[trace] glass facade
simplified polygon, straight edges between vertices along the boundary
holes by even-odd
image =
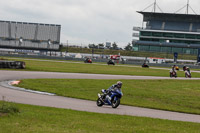
[[[169,42],[179,43],[196,44],[200,44],[200,35],[196,34],[181,33],[165,32],[160,32],[144,31],[140,31],[140,40],[148,41],[152,41],[167,42],[165,41],[169,40]]]
[[[154,42],[167,43],[175,43],[192,44],[199,44],[200,46],[200,35],[196,34],[183,33],[171,32],[164,32],[158,31],[160,32],[150,31],[140,31],[140,41],[145,41],[150,42],[149,46],[148,43],[144,45],[140,44],[139,46],[136,42],[136,44],[133,44],[133,50],[136,51],[142,51],[159,52],[172,53],[176,52],[182,54],[192,54],[194,55],[198,53],[198,49],[192,48],[186,48],[174,47],[158,46],[158,43],[156,47],[155,43],[153,47],[152,45],[150,44]]]
[[[189,54],[196,55],[198,53],[198,49],[188,48],[184,48],[168,47],[157,46],[143,45],[133,45],[133,50],[136,51],[142,51],[157,52],[172,53],[176,52],[182,54]]]
[[[137,12],[142,14],[143,16],[143,24],[146,24],[146,27],[138,28],[134,31],[139,31],[139,35],[139,40],[133,42],[133,50],[136,51],[146,51],[157,52],[172,53],[176,52],[182,54],[191,54],[196,55],[198,52],[198,48],[200,48],[200,15],[178,14],[166,13],[144,12]],[[138,36],[134,36],[134,37],[138,37]]]

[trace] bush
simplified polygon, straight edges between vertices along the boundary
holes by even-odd
[[[0,113],[12,113],[10,114],[15,113],[19,113],[20,112],[18,108],[14,105],[10,103],[3,101],[4,102],[0,103]]]

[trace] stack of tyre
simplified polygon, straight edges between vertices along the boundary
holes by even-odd
[[[7,68],[20,69],[25,69],[25,62],[21,61],[0,61],[0,68]]]

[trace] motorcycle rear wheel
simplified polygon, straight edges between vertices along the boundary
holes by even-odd
[[[116,99],[118,100],[112,100],[111,104],[112,106],[112,108],[117,108],[118,107],[120,103],[120,99]],[[114,99],[115,99],[115,98],[114,97]]]

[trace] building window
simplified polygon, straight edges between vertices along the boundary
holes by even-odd
[[[161,50],[162,49],[158,46],[150,46],[150,51],[156,52],[160,52]]]
[[[195,49],[187,48],[183,48],[183,53],[188,54],[195,54]]]
[[[185,38],[193,39],[196,39],[196,35],[188,34],[187,35],[186,33]]]
[[[175,52],[179,53],[183,53],[183,52],[182,48],[172,48],[172,52],[174,53]]]
[[[163,36],[166,37],[173,37],[174,36],[173,33],[163,33]]]
[[[139,45],[139,50],[142,51],[149,51],[149,46]]]
[[[163,36],[162,33],[157,32],[153,32],[152,35],[152,36],[161,37]]]
[[[152,41],[152,39],[150,38],[140,38],[141,41]]]
[[[197,39],[200,39],[200,35],[196,35]]]
[[[137,45],[133,45],[133,51],[138,51],[139,50],[139,46]]]
[[[161,47],[161,52],[171,53],[172,52],[172,48],[170,47]]]
[[[150,32],[140,32],[140,35],[143,36],[152,36],[152,33]]]
[[[196,55],[198,54],[198,49],[193,49],[193,54]]]
[[[185,37],[184,34],[174,34],[174,37],[177,38],[184,38]]]

